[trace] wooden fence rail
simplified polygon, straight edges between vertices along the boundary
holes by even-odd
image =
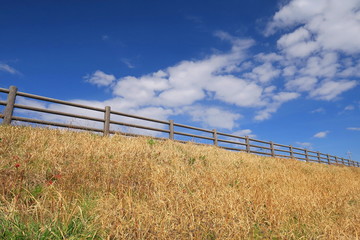
[[[157,138],[162,139],[169,139],[177,141],[187,142],[178,138],[182,137],[187,137],[193,140],[204,141],[208,142],[204,144],[211,144],[224,149],[236,151],[240,151],[275,157],[292,158],[309,162],[316,162],[320,163],[360,167],[360,163],[356,161],[318,152],[286,145],[254,139],[247,136],[238,136],[226,133],[219,132],[215,129],[211,130],[196,127],[177,123],[172,120],[166,121],[113,111],[109,105],[102,108],[94,107],[60,100],[21,92],[14,85],[8,89],[0,88],[0,93],[7,93],[7,101],[0,101],[0,105],[5,106],[4,112],[0,116],[2,120],[2,124],[11,124],[13,120],[21,122],[61,127],[102,133],[105,137],[111,134],[120,134],[130,136],[143,136],[147,134],[139,134],[123,131],[111,130],[112,126],[119,126],[150,131],[169,135],[165,138]],[[47,121],[40,119],[24,117],[25,116],[14,116],[14,109],[19,109],[34,112],[90,121],[102,124],[102,128],[79,125],[69,124],[59,121]],[[53,110],[45,107],[38,107],[16,103],[17,96],[29,99],[42,101],[48,103],[59,104],[61,105],[94,112],[97,115],[101,114],[104,117],[96,117]],[[153,124],[159,124],[163,127],[157,127],[135,124],[133,120],[138,120]],[[127,122],[116,120],[117,117],[129,119],[133,122]],[[196,134],[190,132],[196,132]]]

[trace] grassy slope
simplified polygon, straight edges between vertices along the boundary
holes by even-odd
[[[182,144],[169,141],[160,142],[143,138],[128,138],[117,136],[106,138],[92,134],[22,127],[0,127],[0,238],[7,239],[210,239],[342,239],[358,239],[360,235],[360,168],[328,166],[323,164],[308,164],[293,160],[277,159],[227,151],[210,146],[197,146],[193,144]]]

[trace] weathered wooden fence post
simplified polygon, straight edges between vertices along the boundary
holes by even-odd
[[[215,129],[213,129],[213,138],[214,138],[213,142],[215,146],[218,146],[218,141],[217,130]]]
[[[169,120],[169,132],[170,130],[169,135],[169,139],[174,140],[174,120]]]
[[[106,106],[105,109],[104,117],[104,121],[103,136],[109,136],[110,132],[110,120],[111,108],[110,106]]]
[[[339,157],[335,156],[335,161],[337,165],[338,163],[338,158]]]
[[[290,155],[291,158],[294,158],[294,154],[292,145],[289,145]]]
[[[5,107],[3,122],[1,123],[5,125],[9,125],[11,124],[14,108],[14,106],[16,98],[17,91],[17,87],[13,86],[10,86],[8,95],[7,100],[6,109]]]
[[[250,147],[250,142],[249,144],[250,139],[249,141],[249,136],[245,136],[246,151],[248,153],[250,153],[251,152]]]
[[[321,154],[318,150],[317,154],[317,158],[319,163],[321,162]]]
[[[308,150],[306,149],[304,150],[305,154],[306,162],[308,162],[309,161]]]
[[[330,155],[328,153],[327,156],[328,165],[331,165],[330,159]]]
[[[271,141],[270,144],[271,152],[271,156],[274,157],[275,157],[274,143]]]

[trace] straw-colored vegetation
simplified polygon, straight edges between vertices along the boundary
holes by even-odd
[[[222,150],[215,147],[154,140],[148,138],[102,137],[94,134],[26,127],[0,126],[0,239],[202,239],[206,240],[223,239],[360,239],[360,169],[313,163],[309,164],[294,160],[278,159]]]

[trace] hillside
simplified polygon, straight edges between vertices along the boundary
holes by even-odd
[[[358,239],[360,235],[360,169],[356,168],[312,163],[304,163],[296,160],[280,159],[227,151],[211,146],[199,146],[192,144],[183,144],[170,141],[159,141],[148,138],[102,137],[94,134],[26,127],[0,126],[0,239],[205,239],[209,240],[222,239]]]

